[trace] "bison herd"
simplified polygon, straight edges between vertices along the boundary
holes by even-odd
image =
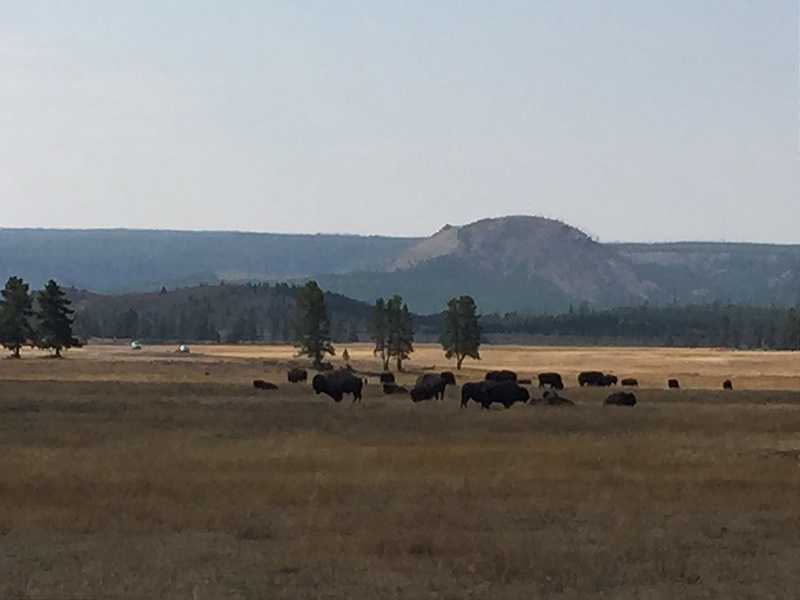
[[[517,402],[528,403],[531,399],[531,393],[523,384],[532,384],[532,379],[519,379],[514,371],[507,370],[494,370],[486,373],[483,380],[466,382],[460,387],[461,407],[467,407],[470,399],[486,410],[496,403],[507,409]],[[419,376],[410,390],[397,384],[394,374],[387,372],[379,373],[379,379],[383,393],[389,395],[395,394],[408,395],[413,402],[444,400],[447,386],[457,386],[455,375],[450,370],[439,373],[427,373]],[[342,401],[345,395],[351,395],[353,402],[361,401],[363,388],[367,380],[355,375],[352,369],[341,369],[315,374],[310,385],[316,394],[325,394],[338,403]],[[566,406],[575,404],[557,393],[565,387],[561,375],[556,372],[538,373],[538,388],[545,388],[541,400],[534,401],[549,406]],[[618,384],[628,387],[638,387],[638,380],[634,378],[623,378],[620,382],[616,376],[600,371],[582,371],[576,379],[580,387],[607,387]],[[633,406],[638,402],[632,392],[618,391],[608,396],[602,404],[616,406]],[[308,381],[308,373],[305,369],[293,368],[287,372],[287,381],[292,384]],[[252,386],[258,390],[276,390],[279,386],[261,379],[255,379]],[[671,389],[681,389],[678,380],[670,377],[666,386]],[[733,385],[730,379],[725,379],[721,388],[732,391]]]

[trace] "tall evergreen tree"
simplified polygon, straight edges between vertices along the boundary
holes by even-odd
[[[480,335],[481,331],[477,309],[473,298],[467,295],[463,295],[458,298],[453,298],[448,301],[445,317],[444,331],[441,341],[447,359],[455,357],[457,369],[461,368],[464,358],[469,357],[479,360]]]
[[[330,319],[328,318],[324,295],[314,280],[309,280],[299,291],[296,303],[295,316],[291,323],[291,333],[293,345],[299,348],[298,353],[312,358],[314,367],[319,370],[322,366],[322,359],[325,354],[335,355],[335,351],[330,340]]]
[[[55,356],[60,357],[62,349],[81,346],[80,342],[73,335],[72,327],[73,321],[72,315],[74,311],[69,308],[70,302],[61,288],[54,280],[50,280],[37,296],[39,308],[36,314],[39,320],[36,338],[36,344],[39,348],[55,350]]]
[[[4,289],[0,293],[3,297],[0,301],[0,342],[6,348],[13,352],[12,357],[20,358],[20,350],[23,345],[34,345],[34,331],[29,319],[33,316],[32,299],[29,293],[29,286],[19,277],[13,276],[8,279]]]
[[[393,295],[386,304],[387,324],[388,340],[387,338],[388,357],[394,357],[396,361],[396,367],[398,372],[402,371],[402,361],[408,359],[413,350],[413,341],[414,333],[410,313],[407,306],[399,295]]]
[[[375,344],[373,351],[374,356],[380,357],[384,371],[388,371],[390,358],[389,351],[388,315],[386,303],[383,298],[378,298],[372,310],[372,314],[368,326],[370,338]]]

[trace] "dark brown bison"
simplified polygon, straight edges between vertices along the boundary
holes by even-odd
[[[443,400],[445,395],[446,385],[456,385],[455,375],[450,371],[439,374],[425,374],[418,377],[414,387],[410,392],[411,398],[415,403],[424,400],[439,399]]]
[[[724,379],[722,386],[724,390],[733,390],[733,385],[731,380],[730,379],[726,379],[725,381]]]
[[[383,393],[388,395],[395,394],[405,394],[409,392],[404,386],[400,386],[393,382],[383,383],[382,387]]]
[[[253,386],[255,389],[268,390],[273,390],[278,389],[278,386],[270,382],[261,379],[257,379],[253,381]]]
[[[307,381],[308,375],[307,370],[300,368],[291,368],[287,373],[287,378],[288,382],[292,383],[296,383],[300,382]]]
[[[600,380],[604,377],[604,373],[597,371],[587,371],[579,373],[578,378],[578,382],[581,387],[586,386],[594,386],[599,385]]]
[[[353,394],[353,402],[361,401],[363,383],[362,379],[345,370],[342,369],[315,375],[312,381],[312,387],[317,394],[324,393],[329,396],[337,403],[342,401],[344,394]]]
[[[668,379],[668,388],[674,389],[678,389],[680,388],[679,381],[676,379]]]
[[[635,395],[633,393],[620,391],[612,394],[605,399],[603,403],[604,405],[623,406],[634,406],[637,402]]]
[[[508,370],[496,370],[494,371],[490,371],[486,373],[484,379],[488,381],[493,381],[497,382],[504,381],[508,381],[517,382],[517,375],[515,372]]]
[[[635,387],[639,386],[638,385],[638,380],[635,378],[625,378],[620,381],[622,386]]]
[[[470,399],[480,404],[483,409],[488,409],[492,403],[501,403],[507,409],[511,407],[515,402],[527,402],[530,397],[528,390],[513,381],[490,381],[485,380],[477,382],[468,382],[463,385],[461,391],[461,406],[466,407]]]
[[[395,377],[393,373],[386,371],[385,371],[380,374],[380,382],[383,384],[391,383],[395,383]]]
[[[538,374],[538,380],[540,388],[548,386],[557,390],[562,390],[564,387],[563,381],[559,373],[555,372],[547,372]]]

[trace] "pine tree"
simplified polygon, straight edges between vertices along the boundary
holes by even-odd
[[[371,318],[368,326],[371,339],[374,343],[373,355],[381,358],[383,371],[388,371],[389,367],[388,328],[388,316],[386,304],[383,298],[378,298],[372,310]]]
[[[387,339],[388,357],[396,358],[396,367],[398,372],[402,371],[402,361],[408,359],[413,350],[413,341],[414,333],[409,310],[407,306],[399,295],[393,295],[386,304],[387,324]]]
[[[330,325],[323,293],[314,280],[309,280],[299,291],[296,303],[295,316],[290,325],[293,345],[299,348],[298,354],[312,357],[314,368],[321,369],[324,354],[334,355],[335,351],[330,340]]]
[[[22,278],[11,276],[2,291],[2,300],[0,300],[0,342],[6,348],[13,352],[12,357],[20,358],[20,350],[23,345],[33,345],[34,331],[29,320],[33,316],[32,299],[29,293],[29,285],[23,282]]]
[[[39,307],[37,314],[39,320],[36,338],[36,344],[39,348],[55,350],[55,356],[60,358],[62,349],[81,346],[80,342],[73,335],[72,327],[73,321],[72,315],[74,311],[69,308],[70,302],[63,291],[54,280],[50,280],[36,297]]]
[[[456,367],[460,370],[464,358],[469,357],[479,360],[480,335],[481,331],[477,309],[473,298],[467,295],[463,295],[458,298],[453,298],[448,301],[445,317],[444,331],[441,341],[447,359],[455,357],[457,362]]]

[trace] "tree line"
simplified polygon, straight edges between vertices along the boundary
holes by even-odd
[[[800,307],[783,308],[775,307],[753,307],[713,303],[704,305],[688,306],[675,305],[655,307],[644,304],[640,306],[622,307],[601,311],[592,311],[586,303],[564,314],[531,316],[512,313],[504,315],[487,315],[483,317],[484,331],[488,334],[528,334],[545,336],[589,339],[612,338],[635,344],[696,347],[722,347],[742,349],[800,349]]]
[[[61,357],[61,350],[82,345],[72,332],[73,312],[65,293],[55,281],[51,280],[38,292],[31,293],[29,286],[22,278],[13,276],[8,279],[1,293],[0,306],[0,343],[11,352],[12,358],[20,358],[21,347],[26,346],[52,350],[55,357]],[[34,297],[38,307],[34,309]]]

